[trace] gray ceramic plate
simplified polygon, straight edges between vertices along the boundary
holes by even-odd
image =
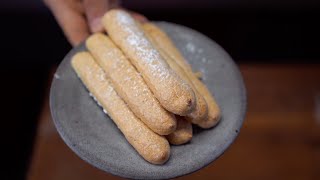
[[[129,178],[148,179],[158,179],[178,177],[198,170],[212,162],[224,152],[230,145],[238,134],[244,118],[246,106],[246,96],[245,89],[241,74],[231,58],[220,46],[210,39],[200,33],[185,27],[171,23],[159,22],[158,24],[172,39],[176,45],[190,63],[195,71],[201,71],[203,74],[203,80],[215,97],[222,111],[222,120],[215,128],[207,130],[202,130],[199,128],[194,127],[194,136],[191,142],[185,145],[171,147],[171,156],[168,162],[163,165],[153,165],[147,162],[133,149],[113,122],[100,108],[89,95],[86,89],[78,78],[70,65],[70,59],[75,53],[85,49],[84,44],[71,50],[61,63],[54,77],[51,88],[50,101],[51,110],[54,122],[59,133],[68,146],[79,156],[84,160],[96,167],[102,170],[118,176]]]

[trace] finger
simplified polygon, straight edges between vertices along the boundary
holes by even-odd
[[[102,27],[101,19],[105,12],[109,11],[108,10],[117,6],[117,1],[115,0],[83,0],[83,4],[87,20],[89,24],[90,31],[94,33],[95,32],[100,32],[104,30],[103,25]]]
[[[131,11],[129,11],[132,16],[138,21],[141,23],[144,23],[148,21],[148,19],[144,16],[141,14]]]
[[[53,2],[49,0],[47,0],[47,4],[53,13],[58,23],[64,32],[69,42],[74,46],[78,45],[80,43],[84,40],[89,36],[89,31],[86,20],[82,14],[81,9],[78,3],[80,1],[74,1],[76,0],[71,1],[57,0]]]

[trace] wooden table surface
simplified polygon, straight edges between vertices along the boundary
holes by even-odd
[[[177,179],[251,179],[320,179],[320,65],[308,65],[296,64],[292,65],[278,64],[241,64],[240,68],[245,80],[248,97],[248,109],[246,119],[239,135],[233,145],[216,161],[200,171]],[[122,179],[98,170],[82,160],[69,149],[59,136],[53,124],[50,114],[47,96],[39,122],[36,141],[28,175],[28,180],[57,180],[66,179],[70,180],[103,179]]]

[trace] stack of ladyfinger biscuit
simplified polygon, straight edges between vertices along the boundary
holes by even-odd
[[[170,149],[169,142],[175,145],[184,144],[192,139],[192,123],[204,128],[210,128],[216,125],[220,117],[220,110],[209,91],[193,72],[191,67],[171,41],[167,35],[156,26],[150,23],[141,24],[133,19],[128,13],[122,10],[112,10],[104,15],[102,22],[109,36],[100,33],[91,35],[86,41],[86,46],[89,52],[80,52],[72,57],[72,66],[79,77],[104,110],[116,124],[129,142],[144,159],[153,164],[164,164],[170,156]]]

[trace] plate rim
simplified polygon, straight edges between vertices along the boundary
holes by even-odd
[[[160,179],[169,178],[175,178],[191,174],[196,172],[207,166],[212,163],[224,154],[227,150],[234,142],[238,136],[240,132],[243,125],[244,120],[246,116],[247,104],[247,93],[244,80],[241,72],[236,64],[228,53],[216,42],[200,32],[185,26],[178,24],[170,22],[160,21],[156,21],[153,23],[160,24],[165,24],[171,26],[177,26],[188,30],[201,36],[209,42],[215,44],[228,58],[228,63],[233,66],[233,68],[238,77],[239,91],[241,95],[240,101],[241,103],[240,116],[236,122],[237,132],[225,143],[221,146],[220,150],[215,157],[210,157],[208,162],[202,165],[195,168],[191,171],[186,173],[179,173],[174,176],[167,177],[163,177]],[[58,133],[68,147],[83,160],[91,165],[96,168],[106,173],[109,173],[115,176],[127,178],[141,178],[146,179],[151,177],[132,177],[126,176],[120,173],[110,166],[103,166],[99,164],[95,161],[88,157],[84,151],[80,147],[73,144],[69,137],[65,134],[61,124],[57,119],[55,111],[53,107],[56,102],[53,93],[56,86],[55,85],[57,82],[57,78],[53,78],[50,88],[49,101],[50,110],[53,121],[57,129]],[[75,52],[79,52],[79,50],[83,45],[85,48],[84,41],[77,46],[72,48],[63,59],[60,63],[55,73],[56,74],[59,70],[67,61],[68,57]]]

